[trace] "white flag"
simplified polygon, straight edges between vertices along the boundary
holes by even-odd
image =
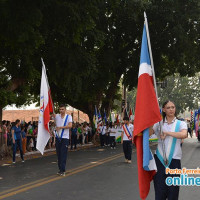
[[[40,94],[40,108],[39,117],[38,128],[37,143],[36,147],[41,153],[43,155],[45,147],[47,143],[50,138],[49,126],[50,116],[50,112],[53,112],[52,100],[51,99],[50,90],[46,74],[46,69],[43,60],[42,61],[43,66],[42,69],[41,85]]]

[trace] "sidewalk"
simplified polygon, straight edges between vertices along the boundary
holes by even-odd
[[[39,151],[35,151],[27,152],[24,154],[24,159],[25,161],[28,160],[37,158],[45,156],[55,155],[56,153],[56,149],[54,148],[50,148],[52,149],[47,149],[44,151],[44,155],[42,155]],[[71,150],[69,145],[68,151],[70,152],[71,151],[79,151],[79,150],[95,147],[100,145],[94,145],[93,143],[89,143],[87,144],[82,145],[78,144],[77,147],[77,149],[75,150]],[[12,163],[12,157],[7,157],[1,160],[0,161],[0,166],[4,166],[11,165]],[[18,152],[16,155],[16,162],[21,162],[20,154]]]

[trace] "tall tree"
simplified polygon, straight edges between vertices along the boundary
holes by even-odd
[[[146,9],[149,25],[150,36],[155,68],[156,76],[159,78],[163,78],[169,75],[176,73],[180,73],[181,76],[194,76],[196,72],[200,70],[200,39],[199,41],[200,33],[200,15],[197,13],[200,13],[200,2],[197,0],[177,0],[173,1],[169,0],[162,1],[156,0],[148,1]],[[135,85],[135,82],[131,80],[135,71],[135,66],[128,72],[126,77],[128,85],[133,86]],[[141,37],[137,40],[141,43]],[[137,63],[139,67],[139,58]]]
[[[14,103],[17,105],[22,105],[29,102],[31,100],[30,89],[33,80],[37,78],[38,74],[33,65],[33,61],[35,58],[35,54],[39,49],[40,44],[43,42],[42,37],[38,30],[41,20],[41,15],[39,10],[37,6],[38,1],[21,1],[5,0],[1,1],[0,10],[0,16],[1,20],[0,27],[0,41],[1,45],[0,52],[0,95],[0,120],[2,120],[2,108],[6,106]]]
[[[179,73],[174,75],[176,76],[171,76],[166,78],[165,80],[167,85],[164,86],[166,87],[160,87],[161,85],[158,87],[159,101],[162,103],[168,100],[174,101],[175,105],[176,103],[176,108],[177,114],[182,113],[186,110],[193,110],[198,108],[199,107],[198,102],[200,97],[199,78],[198,73],[196,76],[192,77],[180,77]]]
[[[156,71],[156,76],[161,78],[179,71],[183,75],[192,75],[200,69],[199,56],[199,4],[198,0],[179,0],[173,1],[169,0],[163,1],[153,0],[149,1],[125,0],[98,0],[94,1],[86,0],[37,0],[29,2],[24,1],[5,0],[1,1],[0,12],[0,40],[1,44],[0,55],[0,63],[1,77],[0,86],[2,99],[0,102],[0,107],[17,102],[18,105],[31,100],[33,96],[37,98],[39,93],[41,66],[41,62],[40,58],[43,57],[46,65],[53,96],[54,102],[65,102],[87,113],[92,120],[94,105],[105,107],[108,111],[112,106],[118,90],[118,83],[123,74],[124,82],[130,89],[137,84],[137,79],[143,23],[143,11],[146,10],[149,21],[149,26]]]

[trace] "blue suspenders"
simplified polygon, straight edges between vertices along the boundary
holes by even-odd
[[[61,134],[60,139],[56,133],[56,138],[60,140],[62,139],[64,133],[64,129],[63,127]],[[65,127],[68,119],[68,116],[67,114],[64,124]]]

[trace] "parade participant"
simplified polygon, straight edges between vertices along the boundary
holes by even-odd
[[[110,130],[108,122],[106,125],[105,134],[105,146],[109,146],[110,144]]]
[[[125,162],[130,163],[131,163],[132,147],[132,139],[133,129],[133,125],[129,123],[129,117],[127,116],[125,116],[123,120],[124,120],[124,125],[122,127],[121,142],[123,145],[123,149],[125,157]]]
[[[116,149],[116,138],[115,138],[117,131],[117,125],[115,121],[115,125],[111,123],[110,126],[109,133],[110,131],[110,143],[111,149]]]
[[[56,123],[56,149],[58,160],[58,164],[59,172],[56,174],[63,176],[65,176],[66,164],[67,156],[69,141],[69,129],[73,128],[72,127],[72,119],[71,115],[67,115],[66,112],[66,108],[63,104],[59,106],[59,110],[60,114],[54,114],[55,119]]]
[[[102,123],[99,127],[98,131],[100,136],[100,143],[101,147],[102,147],[106,146],[103,144],[105,144],[105,140],[106,126],[105,127],[104,122],[102,122]]]
[[[163,120],[161,124],[163,132],[160,134],[160,126],[157,122],[153,127],[153,132],[150,131],[151,135],[154,132],[158,137],[158,145],[155,156],[155,159],[157,167],[157,172],[154,177],[155,199],[158,200],[177,200],[179,195],[179,186],[167,186],[165,181],[168,176],[174,177],[178,175],[170,175],[165,173],[165,168],[168,167],[171,169],[181,169],[181,161],[182,153],[181,144],[181,140],[187,137],[187,125],[184,121],[180,121],[176,119],[176,111],[175,104],[171,101],[167,101],[162,105]]]
[[[21,132],[20,121],[21,120],[17,119],[14,126],[13,126],[11,131],[12,135],[13,147],[13,163],[14,163],[17,161],[15,160],[16,154],[17,145],[19,147],[21,159],[22,159],[22,162],[24,162],[24,160],[22,148],[22,137]]]

